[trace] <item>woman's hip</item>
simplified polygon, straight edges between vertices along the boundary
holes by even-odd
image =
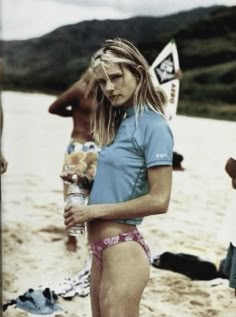
[[[149,248],[145,242],[143,237],[134,225],[133,228],[130,228],[124,232],[116,234],[109,235],[104,238],[96,240],[91,243],[91,249],[95,260],[97,265],[100,270],[103,268],[103,260],[105,259],[103,253],[106,252],[106,258],[111,256],[112,260],[118,253],[120,261],[123,254],[126,260],[130,258],[136,258],[140,255],[145,257],[150,262],[150,252]],[[109,255],[107,251],[109,248]]]

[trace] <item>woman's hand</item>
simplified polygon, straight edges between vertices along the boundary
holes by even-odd
[[[92,212],[92,206],[81,205],[75,204],[77,205],[66,206],[64,212],[64,223],[66,227],[66,230],[68,230],[72,227],[77,225],[78,224],[82,224],[91,220],[92,220],[92,215],[91,210]]]

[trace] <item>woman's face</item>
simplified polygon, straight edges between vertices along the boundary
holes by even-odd
[[[116,63],[108,62],[110,63],[100,63],[96,66],[95,71],[95,75],[101,89],[103,93],[113,106],[122,106],[127,107],[133,105],[133,99],[134,93],[137,87],[137,80],[133,73],[129,69],[125,67],[121,67]]]

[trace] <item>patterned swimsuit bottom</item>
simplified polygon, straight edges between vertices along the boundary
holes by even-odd
[[[150,263],[150,261],[151,257],[149,248],[144,241],[143,237],[137,229],[135,227],[135,229],[129,232],[110,237],[100,240],[96,241],[93,243],[91,245],[92,252],[95,258],[97,266],[101,271],[102,269],[102,252],[107,248],[124,242],[131,241],[135,241],[139,243],[142,247],[147,255]]]

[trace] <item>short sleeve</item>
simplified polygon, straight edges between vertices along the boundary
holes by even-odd
[[[144,153],[147,167],[157,166],[162,165],[167,165],[172,166],[173,154],[173,147],[174,145],[173,134],[170,127],[165,119],[160,116],[156,119],[158,120],[153,120],[147,125],[144,137]]]

